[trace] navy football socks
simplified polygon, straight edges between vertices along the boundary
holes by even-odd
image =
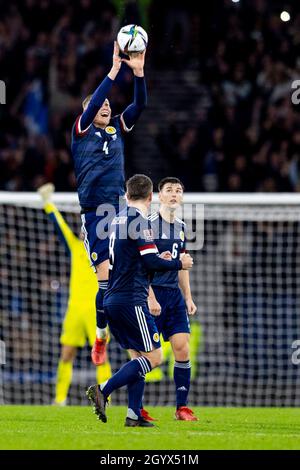
[[[176,389],[176,401],[177,409],[182,406],[186,406],[187,404],[188,395],[190,387],[191,369],[191,365],[189,360],[187,361],[175,361],[174,370],[174,378]]]
[[[100,387],[104,395],[107,397],[115,390],[123,386],[128,385],[137,381],[138,380],[152,369],[151,364],[149,360],[143,356],[142,356],[128,362],[105,383],[107,384],[100,386]],[[137,406],[139,408],[142,397],[139,397]]]
[[[137,419],[141,416],[140,413],[141,405],[143,397],[144,390],[145,384],[145,375],[141,375],[135,382],[128,384],[128,412],[127,416],[132,419]]]
[[[98,328],[102,330],[106,328],[107,324],[107,319],[105,314],[104,313],[104,309],[103,305],[104,297],[108,285],[108,281],[98,281],[99,289],[96,296],[96,312],[97,328]]]

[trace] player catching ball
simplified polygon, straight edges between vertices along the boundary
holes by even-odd
[[[158,331],[162,334],[165,341],[170,341],[175,360],[174,371],[174,379],[176,391],[176,402],[177,408],[175,414],[176,420],[193,421],[197,420],[191,409],[187,407],[187,403],[190,386],[191,369],[189,345],[190,333],[190,325],[188,315],[194,315],[197,309],[193,301],[190,288],[189,271],[181,271],[159,272],[155,273],[151,286],[148,302],[151,313],[156,315],[155,320]],[[185,245],[185,223],[176,217],[176,210],[182,204],[184,187],[179,179],[172,177],[168,177],[161,180],[158,186],[160,205],[159,212],[155,212],[149,216],[155,242],[160,252],[170,251],[172,260],[180,259],[181,254],[186,252]]]
[[[72,152],[79,199],[82,217],[82,229],[85,235],[85,246],[89,256],[91,264],[96,271],[99,287],[96,297],[96,313],[97,319],[96,338],[92,351],[92,359],[95,365],[100,365],[106,361],[107,323],[103,308],[103,301],[108,281],[109,251],[108,228],[111,221],[118,212],[121,204],[125,205],[124,147],[124,133],[131,131],[147,103],[147,95],[144,74],[145,51],[132,55],[128,59],[121,59],[119,52],[119,47],[115,41],[114,47],[112,68],[94,93],[86,98],[83,102],[83,113],[77,118],[72,130]],[[113,117],[110,105],[107,97],[122,65],[123,61],[132,69],[134,76],[134,100],[121,115]]]

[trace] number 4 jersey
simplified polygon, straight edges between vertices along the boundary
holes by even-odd
[[[72,134],[72,151],[74,166],[78,189],[79,202],[83,209],[90,208],[95,208],[99,205],[104,203],[117,205],[120,197],[123,197],[125,193],[124,188],[125,184],[124,167],[124,132],[129,131],[122,122],[122,116],[115,116],[111,121],[109,125],[104,129],[97,127],[92,123],[87,129],[81,129],[80,124],[80,117],[78,117],[73,127]]]
[[[154,241],[160,253],[166,251],[170,251],[173,260],[179,260],[180,254],[186,252],[185,239],[185,223],[180,219],[175,217],[174,223],[170,223],[162,218],[159,212],[153,212],[148,218],[151,225]],[[152,286],[175,288],[178,288],[178,272],[174,271],[167,272],[156,272],[151,283]]]

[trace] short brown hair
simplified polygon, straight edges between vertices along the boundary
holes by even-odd
[[[177,184],[181,185],[183,192],[185,188],[183,184],[178,178],[174,177],[164,177],[158,184],[158,190],[161,191],[166,184]]]
[[[88,105],[93,95],[91,94],[89,95],[83,100],[82,105],[83,109],[85,109]]]
[[[133,200],[145,199],[152,193],[153,189],[153,184],[151,180],[148,176],[141,174],[136,174],[129,179],[126,183],[127,195],[128,199]]]

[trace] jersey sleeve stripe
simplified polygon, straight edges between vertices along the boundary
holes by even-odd
[[[181,224],[183,225],[184,228],[186,225],[186,223],[182,220],[177,217],[175,217],[175,220]]]
[[[149,254],[157,254],[158,252],[158,250],[155,244],[149,244],[141,247],[139,247],[140,254],[143,256]]]
[[[143,251],[142,251],[139,253],[143,256],[149,254],[157,254],[158,252],[158,250],[156,249],[148,249]]]
[[[134,125],[130,128],[127,127],[124,120],[123,113],[120,115],[120,119],[122,130],[125,132],[131,132],[134,127]]]
[[[156,212],[153,213],[148,216],[148,220],[154,220],[158,218],[159,216],[160,215]]]
[[[80,125],[81,119],[81,115],[77,117],[75,127],[76,135],[81,135],[81,136],[85,134],[89,128],[91,126],[88,126],[88,128],[84,130],[81,130],[81,123]]]
[[[144,245],[140,247],[139,246],[139,251],[142,251],[148,249],[157,249],[156,245],[153,243],[154,244],[150,244]]]

